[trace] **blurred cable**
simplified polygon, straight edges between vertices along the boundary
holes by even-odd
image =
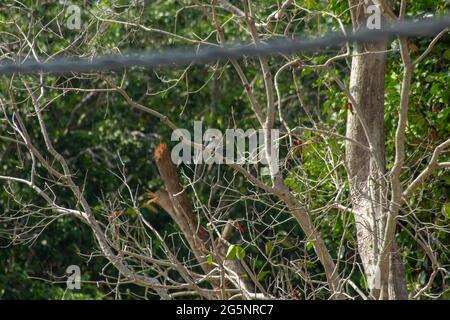
[[[301,39],[298,37],[294,39],[269,40],[257,46],[253,44],[197,49],[187,48],[170,49],[159,52],[139,52],[122,55],[108,55],[96,57],[89,60],[75,57],[65,57],[57,58],[41,63],[31,59],[19,63],[0,64],[0,75],[10,75],[16,73],[26,74],[43,72],[57,74],[87,72],[97,72],[115,70],[136,66],[151,68],[178,65],[201,64],[222,60],[235,59],[246,57],[266,56],[278,54],[292,54],[300,52],[308,52],[331,48],[347,43],[359,42],[366,43],[396,37],[432,36],[450,27],[450,16],[423,19],[416,21],[402,21],[380,29],[363,29],[345,34],[341,32],[333,32],[322,37]]]

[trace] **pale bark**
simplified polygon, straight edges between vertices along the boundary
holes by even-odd
[[[375,43],[354,45],[350,82],[350,91],[356,104],[354,108],[357,113],[348,112],[346,137],[372,148],[368,151],[347,139],[346,146],[346,159],[350,184],[351,199],[355,213],[355,217],[357,232],[358,248],[372,296],[376,298],[380,297],[381,277],[377,264],[382,246],[385,223],[385,211],[387,203],[385,171],[384,164],[385,160],[384,131],[384,99],[385,59],[386,41]],[[407,299],[403,267],[395,243],[391,251],[396,253],[388,255],[386,259],[391,259],[389,277],[389,288],[385,287],[383,297],[389,296],[390,298]],[[353,24],[356,29],[366,27],[365,5],[364,1],[350,0]],[[363,120],[369,132],[364,131]]]

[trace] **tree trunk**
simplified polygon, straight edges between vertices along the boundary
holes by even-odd
[[[206,238],[202,239],[199,235],[200,226],[196,216],[193,211],[193,206],[182,185],[175,164],[171,161],[170,152],[166,144],[162,143],[155,148],[154,157],[156,163],[160,174],[166,188],[155,193],[151,192],[147,194],[152,202],[156,203],[169,214],[179,227],[186,239],[196,259],[205,273],[209,273],[212,269],[206,261],[206,257],[212,249],[205,243],[210,239],[207,233]],[[214,257],[216,261],[220,262],[236,274],[237,288],[245,289],[245,297],[252,298],[259,296],[255,291],[255,287],[240,262],[226,259],[226,253],[228,248],[224,242],[218,242],[216,246],[218,251]],[[219,289],[222,287],[218,281],[212,281],[213,285]],[[227,240],[228,235],[224,235],[223,239]],[[219,296],[219,298],[225,299],[227,296]]]
[[[353,208],[355,212],[355,219],[357,231],[358,248],[365,272],[368,285],[374,298],[387,297],[391,299],[407,299],[403,267],[399,255],[396,251],[397,245],[393,245],[394,251],[390,256],[389,288],[383,288],[381,293],[380,275],[376,267],[384,231],[385,213],[387,202],[387,186],[385,182],[384,110],[384,88],[386,51],[386,41],[354,45],[350,80],[350,91],[356,105],[352,107],[356,112],[348,112],[347,121],[346,136],[372,149],[372,153],[347,139],[346,144],[346,162],[350,185],[350,194]],[[367,27],[366,7],[372,3],[365,4],[364,1],[354,0],[349,1],[354,29]]]

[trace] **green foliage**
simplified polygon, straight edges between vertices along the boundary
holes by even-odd
[[[44,76],[44,84],[48,89],[58,85],[60,90],[48,90],[46,97],[52,112],[45,112],[49,133],[58,151],[70,160],[69,164],[77,173],[74,179],[84,187],[84,192],[98,219],[109,210],[106,199],[117,199],[121,181],[114,174],[123,169],[127,171],[130,185],[136,188],[141,213],[162,234],[174,234],[179,230],[169,216],[160,208],[146,203],[141,195],[144,191],[159,188],[162,184],[150,153],[157,144],[170,139],[171,131],[156,119],[133,109],[117,93],[109,92],[105,80],[121,83],[132,99],[170,116],[175,124],[191,131],[194,120],[203,120],[206,126],[223,130],[233,127],[256,128],[257,123],[240,81],[230,64],[218,64],[191,66],[187,71],[179,67],[151,70],[136,68],[77,79],[68,76]],[[0,254],[0,299],[101,299],[111,288],[90,283],[103,279],[102,273],[117,274],[114,270],[103,271],[104,259],[89,256],[97,245],[87,228],[76,220],[63,218],[53,223],[28,247],[11,245],[13,238],[2,239]],[[90,14],[101,15],[107,9],[114,13],[115,18],[142,24],[160,30],[175,30],[178,35],[215,42],[215,29],[199,10],[180,10],[178,2],[158,0],[154,1],[136,1],[136,6],[127,6],[128,0],[111,8],[110,1],[88,2],[81,19],[87,24],[85,39],[63,54],[71,55],[111,53],[142,49],[157,50],[167,47],[186,46],[185,41],[157,32],[149,32],[137,26],[97,21]],[[334,200],[335,182],[344,180],[341,197],[349,196],[345,170],[339,165],[346,149],[342,139],[303,129],[298,137],[303,143],[302,153],[296,159],[289,159],[285,182],[303,203],[307,204],[324,237],[324,241],[335,259],[353,259],[356,249],[355,228],[353,219],[333,208],[324,213],[316,211]],[[219,172],[226,181],[233,181],[235,188],[248,197],[230,207],[226,218],[242,218],[242,213],[251,207],[249,221],[259,233],[255,245],[248,245],[252,239],[249,234],[235,232],[226,255],[226,259],[249,260],[259,280],[270,285],[277,263],[315,256],[313,244],[286,212],[274,204],[262,219],[258,214],[265,209],[265,203],[250,200],[256,188],[241,176],[237,177],[228,169]],[[449,74],[450,51],[447,34],[417,67],[413,80],[408,118],[406,156],[407,164],[403,179],[416,177],[429,161],[422,157],[450,135]],[[324,131],[331,130],[345,136],[347,100],[332,78],[331,72],[348,84],[350,58],[335,63],[330,70],[296,69],[285,71],[279,78],[280,92],[289,97],[302,93],[304,107],[294,98],[286,101],[282,113],[290,126],[300,125]],[[61,36],[58,30],[65,20],[53,20],[62,9],[57,2],[21,1],[30,9],[26,14],[14,6],[5,6],[0,9],[0,20],[15,20],[25,34],[39,35],[36,40],[39,54],[51,55],[67,47],[79,36],[79,31],[64,29]],[[337,21],[329,16],[321,14],[320,10],[329,10],[340,17],[347,26],[350,22],[347,2],[337,0],[325,1],[300,1],[310,12],[294,8],[289,11],[290,18],[296,22],[293,34],[315,35],[340,28]],[[450,218],[450,178],[447,172],[435,175],[424,190],[417,194],[409,205],[425,209],[416,213],[423,222],[438,225],[447,225]],[[385,131],[387,169],[392,168],[397,112],[402,74],[398,48],[394,43],[388,54],[385,84]],[[403,257],[409,290],[415,289],[427,282],[432,268],[427,256],[410,235],[410,226],[398,231],[398,241],[404,250]],[[0,140],[0,152],[18,156],[1,158],[0,175],[7,172],[28,179],[29,172],[21,169],[30,159],[23,159],[14,145]],[[37,85],[38,76],[25,76],[12,79],[1,78],[0,92],[8,98],[9,86],[14,86],[13,97],[28,113],[31,109],[21,79]],[[243,68],[254,89],[257,101],[264,101],[264,78],[258,71],[259,61],[242,58]],[[230,14],[220,10],[217,18],[224,26],[227,42],[243,42],[250,38],[238,24],[229,24]],[[63,279],[66,267],[73,264],[81,265],[82,279],[91,282],[83,285],[81,291],[66,291]],[[447,8],[448,2],[430,1],[411,1],[409,15],[420,16],[430,12],[443,13]],[[15,183],[11,187],[25,202],[42,204],[42,200],[26,187]],[[30,117],[25,120],[30,135],[40,149],[46,150],[35,120]],[[0,191],[0,211],[10,213],[17,209],[3,185]],[[430,38],[409,39],[415,59],[427,48]],[[256,5],[256,14],[261,20],[275,9],[274,1],[262,1]],[[324,63],[335,51],[299,56],[310,64]],[[0,24],[2,42],[12,43],[19,34],[8,25]],[[199,201],[219,203],[218,197],[209,198],[210,186],[199,187],[196,195]],[[131,203],[124,201],[126,219],[135,222],[136,212]],[[145,294],[140,288],[125,286],[125,299]],[[317,262],[300,266],[309,272],[321,275],[324,271]],[[364,275],[357,269],[351,279],[365,289],[367,285]],[[63,204],[76,206],[68,190],[57,195]],[[437,233],[434,241],[449,245],[449,235],[443,231]],[[268,59],[275,72],[285,62],[277,56]],[[179,248],[179,255],[185,257],[186,251],[181,240],[174,235],[171,239]],[[273,26],[273,33],[282,32],[292,26],[283,21]],[[449,266],[449,252],[438,251],[439,259],[443,265]],[[265,228],[273,216],[286,223],[273,228]],[[158,239],[151,239],[154,253],[164,252]],[[290,269],[294,285],[301,285],[302,279]],[[445,279],[437,276],[432,288],[438,290]],[[182,165],[180,171],[192,179],[192,170]],[[319,181],[316,190],[307,190],[310,181]],[[329,176],[323,166],[335,167],[334,176]],[[280,148],[286,155],[290,147],[284,140]],[[215,262],[211,253],[206,259],[209,266]],[[90,88],[106,90],[91,95]],[[217,172],[212,170],[208,173],[212,180]],[[81,88],[87,91],[72,91],[68,88]],[[294,79],[298,79],[300,88],[296,88]],[[450,161],[446,154],[442,161]],[[62,88],[67,88],[61,98]],[[268,261],[260,258],[262,253]]]
[[[238,245],[231,244],[233,245],[230,245],[227,251],[226,257],[228,260],[239,259],[237,260],[242,260],[245,256],[246,254],[245,249]]]

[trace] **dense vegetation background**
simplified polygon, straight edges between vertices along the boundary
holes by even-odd
[[[161,187],[161,181],[152,158],[152,151],[157,144],[169,141],[171,132],[156,119],[130,108],[119,95],[105,91],[63,91],[71,87],[106,89],[105,78],[123,82],[127,92],[133,99],[171,116],[179,127],[192,130],[193,120],[203,120],[205,126],[222,130],[232,127],[256,127],[257,123],[243,94],[243,88],[229,64],[218,63],[184,69],[177,67],[152,70],[137,68],[121,72],[87,75],[84,79],[68,76],[45,76],[45,85],[57,88],[49,93],[55,98],[45,115],[50,134],[59,152],[64,155],[77,173],[76,181],[86,186],[86,197],[99,213],[107,209],[109,199],[114,199],[121,184],[116,174],[125,167],[129,185],[136,189],[143,214],[162,234],[175,232],[176,226],[160,208],[146,204],[143,192]],[[205,38],[213,29],[200,10],[189,7],[190,1],[155,0],[151,1],[86,1],[73,2],[81,7],[83,26],[80,41],[80,30],[68,30],[65,26],[67,15],[64,1],[4,1],[0,6],[0,41],[14,50],[14,38],[23,33],[33,38],[42,55],[50,55],[73,43],[65,54],[87,56],[136,50],[158,50],[165,47],[186,46],[186,42],[135,26],[109,22],[105,19],[116,19],[172,32],[191,38]],[[0,239],[0,299],[91,299],[114,298],[130,299],[145,296],[145,289],[126,285],[116,288],[105,283],[105,276],[116,275],[117,271],[105,265],[105,258],[90,254],[96,245],[91,233],[78,219],[60,218],[25,245],[15,245],[9,234]],[[407,168],[404,175],[415,175],[428,161],[421,157],[448,137],[450,132],[449,82],[450,38],[448,33],[433,49],[431,54],[420,64],[414,76],[407,127]],[[326,128],[336,129],[340,134],[345,134],[346,98],[335,84],[327,71],[303,70],[301,76],[304,98],[313,112],[312,118]],[[422,221],[444,226],[448,225],[450,216],[450,177],[447,170],[435,174],[424,189],[414,197],[412,206],[421,207],[416,213]],[[290,15],[297,17],[294,33],[313,36],[337,29],[336,21],[318,13],[323,9],[340,16],[347,25],[351,22],[346,1],[308,1],[298,1],[311,12],[289,11]],[[398,241],[404,249],[402,257],[409,291],[425,284],[432,269],[431,263],[406,228],[398,233]],[[386,74],[385,135],[392,138],[396,126],[401,72],[398,47],[393,43],[389,48]],[[278,82],[287,99],[284,116],[291,125],[309,125],[314,121],[297,106],[295,86],[288,71]],[[344,215],[330,215],[322,224],[325,240],[331,252],[340,244],[343,228],[347,228],[346,239],[350,247],[354,246],[354,225],[346,223]],[[20,148],[0,139],[0,173],[20,172],[22,163]],[[448,1],[419,0],[410,2],[408,16],[447,13]],[[316,150],[304,154],[304,168],[310,176],[318,180],[322,178],[321,143]],[[433,233],[436,252],[442,267],[449,269],[449,235],[444,231]],[[84,283],[79,291],[66,290],[65,277],[66,266],[74,264],[81,266]],[[0,91],[5,97],[12,89],[16,102],[26,98],[26,92],[11,77],[1,76]],[[0,210],[4,215],[12,212],[18,207],[0,183]],[[443,293],[438,298],[449,299],[448,280],[438,274],[430,291]],[[242,42],[249,38],[235,24],[226,29],[227,42]],[[315,199],[310,203],[317,207],[330,200],[326,182],[321,188],[308,196]],[[265,17],[274,10],[274,1],[255,1],[256,16]],[[409,45],[416,57],[428,47],[429,38],[409,39]],[[344,60],[333,66],[334,71],[348,84],[349,62]],[[262,79],[251,72],[256,61],[243,59],[250,79],[254,79],[253,87],[263,87]],[[274,230],[274,236],[301,232],[293,221],[283,225],[283,230]],[[311,64],[324,62],[330,56],[326,52],[307,55]],[[28,202],[39,201],[27,188],[17,185],[17,190]],[[210,191],[207,185],[198,190],[200,199],[207,201]],[[230,217],[238,216],[245,203],[237,203],[229,213]],[[287,179],[290,187],[301,192],[302,186],[297,179]],[[356,272],[353,281],[364,288],[364,277]],[[342,152],[343,141],[333,140],[336,153]],[[11,52],[1,49],[4,61],[15,58]],[[287,27],[284,22],[272,26],[276,34]],[[270,270],[264,274],[264,266],[255,264],[262,277],[270,277]],[[393,140],[388,138],[386,142],[387,154],[392,154]],[[219,20],[224,23],[232,16],[222,11]],[[281,255],[287,258],[295,253],[285,248]],[[39,137],[37,125],[30,130],[30,135]],[[244,191],[248,187],[242,178],[238,183]],[[192,176],[192,171],[181,166],[185,175]],[[305,140],[321,139],[305,133]],[[295,237],[285,237],[286,242],[296,242]],[[387,158],[387,168],[393,164],[393,158]],[[131,220],[135,218],[132,210],[126,213]],[[38,78],[29,75],[30,84]],[[235,243],[243,242],[237,234]],[[271,57],[272,62],[277,64],[277,57]],[[290,170],[299,170],[294,165]]]

